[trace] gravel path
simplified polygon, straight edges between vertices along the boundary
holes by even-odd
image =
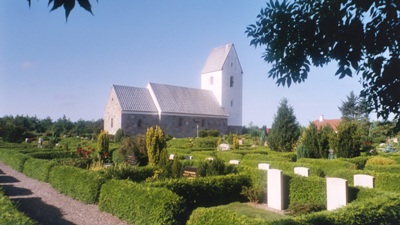
[[[0,185],[3,186],[5,193],[10,199],[17,202],[20,211],[24,212],[26,215],[44,225],[70,225],[74,224],[79,225],[127,225],[127,223],[118,219],[110,214],[100,211],[97,205],[91,204],[87,205],[62,194],[55,190],[47,183],[41,182],[28,177],[23,174],[12,169],[0,161]]]

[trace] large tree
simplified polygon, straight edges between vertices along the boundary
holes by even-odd
[[[267,141],[268,145],[272,150],[280,152],[287,152],[292,150],[294,145],[298,139],[300,135],[300,127],[295,115],[294,116],[294,111],[292,107],[288,103],[288,99],[283,99],[280,103],[277,113],[274,118],[270,133],[268,134]]]
[[[392,112],[398,119],[400,115],[400,4],[399,0],[311,0],[271,1],[260,12],[257,23],[248,26],[246,32],[248,36],[252,38],[250,44],[256,47],[261,46],[265,47],[264,60],[272,64],[272,68],[269,72],[269,76],[276,80],[277,85],[290,85],[294,83],[300,83],[305,81],[312,66],[322,67],[335,60],[339,65],[335,75],[341,77],[352,76],[354,72],[361,75],[361,80],[364,88],[361,93],[371,104],[371,109],[376,111],[377,115],[386,119]]]

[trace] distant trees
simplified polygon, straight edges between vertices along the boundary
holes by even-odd
[[[333,129],[328,125],[325,126],[319,129],[317,127],[314,123],[310,123],[308,127],[305,129],[300,138],[298,144],[296,148],[297,158],[327,158],[328,154],[330,140],[334,134]]]
[[[25,140],[25,138],[35,138],[39,136],[47,137],[52,140],[54,140],[58,137],[65,135],[70,136],[82,136],[94,138],[101,130],[103,126],[103,120],[92,121],[78,120],[77,122],[73,122],[65,116],[54,121],[49,117],[42,119],[40,119],[35,116],[32,117],[28,116],[18,115],[16,116],[8,116],[0,117],[0,137],[3,141],[12,142],[21,142]]]
[[[283,99],[280,103],[277,113],[274,117],[274,120],[272,125],[271,130],[267,138],[268,145],[272,150],[282,152],[287,152],[292,150],[294,145],[298,139],[300,135],[300,126],[294,114],[293,108],[288,105],[288,99]]]
[[[368,121],[369,113],[368,108],[369,110],[369,107],[365,97],[361,97],[361,98],[355,95],[353,91],[351,91],[349,96],[347,96],[347,100],[346,101],[342,101],[342,105],[338,107],[340,111],[342,114],[342,119],[355,121],[356,120],[361,120]]]

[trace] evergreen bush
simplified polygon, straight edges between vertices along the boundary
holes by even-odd
[[[42,159],[31,158],[25,161],[23,172],[24,174],[30,177],[44,182],[48,182],[48,179],[50,171],[57,163],[53,161]]]

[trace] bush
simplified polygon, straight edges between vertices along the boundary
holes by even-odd
[[[33,158],[42,159],[50,159],[67,158],[77,158],[77,157],[76,153],[72,152],[60,151],[48,151],[44,152],[37,152],[29,153],[28,155],[32,156]]]
[[[297,213],[304,210],[306,211],[308,210],[325,209],[326,199],[326,181],[324,178],[316,177],[304,177],[295,175],[290,180],[290,190],[289,194],[290,202],[289,208]]]
[[[54,166],[50,172],[49,178],[49,182],[52,186],[54,188],[67,195],[84,203],[88,204],[97,202],[99,195],[101,186],[106,180],[98,173],[89,171],[74,167],[68,166]]]
[[[48,179],[50,171],[57,163],[54,161],[52,161],[41,159],[30,158],[25,162],[23,172],[26,175],[30,177],[44,182],[48,182]]]
[[[151,167],[140,167],[132,166],[124,163],[122,164],[118,164],[103,170],[101,172],[106,179],[116,179],[121,180],[128,179],[132,181],[137,182],[145,181],[148,177],[152,177],[154,174],[155,169]]]
[[[215,149],[217,146],[218,138],[214,137],[208,137],[204,138],[197,138],[193,140],[193,147],[196,148],[202,148]]]
[[[0,224],[8,225],[36,225],[37,223],[21,212],[20,212],[11,200],[6,196],[5,195],[1,186],[0,187],[0,212],[1,210],[0,217]]]
[[[161,181],[150,184],[151,186],[160,187],[164,187],[172,191],[185,199],[189,212],[195,208],[200,207],[216,206],[217,205],[225,204],[237,201],[246,201],[245,197],[241,195],[243,185],[244,186],[251,186],[250,180],[248,176],[240,175],[228,175],[224,176],[219,176],[191,179],[184,179]]]
[[[396,164],[396,161],[392,159],[384,157],[378,156],[374,156],[376,157],[373,157],[367,160],[366,165],[366,166],[373,165],[384,165],[382,166],[392,165]]]
[[[2,150],[4,151],[0,151],[0,160],[15,170],[19,172],[23,172],[24,165],[25,161],[29,159],[30,157],[24,154],[20,153],[16,151],[10,150]]]
[[[177,224],[183,220],[180,216],[184,209],[184,203],[181,197],[178,196],[169,190],[162,188],[149,187],[129,181],[115,180],[110,180],[102,186],[99,201],[99,206],[100,210],[108,212],[130,223],[135,224]]]
[[[396,174],[400,174],[400,165],[369,165],[365,167],[364,170],[378,172],[384,172]]]

